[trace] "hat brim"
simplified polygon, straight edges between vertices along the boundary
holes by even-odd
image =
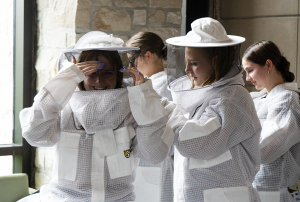
[[[74,52],[79,53],[83,51],[97,50],[114,51],[123,52],[127,52],[139,50],[139,48],[137,47],[105,47],[101,48],[89,48],[73,49],[68,49],[68,48],[64,50],[60,51],[63,53]]]
[[[175,37],[167,39],[166,42],[169,44],[177,46],[192,47],[218,47],[233,46],[244,42],[246,38],[242,37],[233,35],[227,35],[230,39],[230,40],[223,42],[217,42],[213,43],[209,42],[188,42],[184,36]]]

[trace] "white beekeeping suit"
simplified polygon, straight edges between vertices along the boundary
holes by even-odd
[[[192,31],[183,37],[168,38],[168,50],[172,50],[173,55],[168,54],[168,69],[171,73],[171,77],[177,74],[176,70],[180,69],[177,64],[180,47],[207,47],[236,46],[236,58],[229,71],[224,77],[212,84],[191,89],[191,82],[187,76],[180,77],[169,84],[173,99],[177,106],[174,110],[168,122],[172,128],[176,128],[175,133],[175,143],[176,147],[174,169],[174,201],[179,202],[256,202],[260,201],[257,191],[251,186],[260,164],[259,139],[261,127],[250,95],[244,87],[239,57],[239,44],[246,40],[241,37],[227,35],[225,30],[220,23],[210,18],[203,18],[192,22]]]
[[[33,146],[42,147],[55,147],[56,151],[53,168],[52,179],[50,183],[41,187],[39,199],[35,199],[38,195],[26,197],[22,201],[34,201],[53,202],[72,201],[85,202],[130,201],[136,200],[132,183],[135,177],[135,168],[140,157],[152,163],[159,163],[165,159],[174,136],[171,130],[165,130],[168,112],[164,108],[152,87],[151,80],[137,86],[128,86],[124,84],[123,88],[108,90],[84,91],[75,90],[77,86],[85,77],[81,70],[74,64],[66,62],[64,66],[55,77],[42,88],[36,96],[32,107],[23,109],[20,114],[23,137]],[[65,53],[78,52],[85,50],[132,50],[136,49],[122,47],[123,41],[110,35],[96,31],[85,35],[73,46],[65,50]],[[60,60],[66,59],[63,53]],[[59,61],[59,66],[63,63]]]
[[[139,164],[136,170],[136,178],[134,182],[135,189],[136,191],[137,201],[150,202],[156,201],[157,202],[173,202],[173,157],[173,147],[170,148],[168,155],[164,161],[158,164],[153,164],[143,159],[140,159]],[[167,89],[168,83],[166,71],[162,71],[152,75],[152,76],[148,78],[152,81],[153,88],[162,99],[168,98],[168,100],[172,100],[171,92]],[[167,102],[165,100],[161,102]]]
[[[297,87],[297,83],[285,83],[275,86],[268,94],[266,89],[259,92],[251,93],[255,106],[258,117],[260,120],[262,125],[262,129],[260,141],[261,159],[261,164],[260,169],[255,178],[253,185],[260,195],[262,202],[292,202],[294,201],[287,189],[290,186],[300,177],[300,115],[299,96]]]

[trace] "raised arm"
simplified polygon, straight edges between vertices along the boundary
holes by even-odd
[[[136,137],[134,141],[135,154],[144,159],[154,164],[156,164],[164,160],[168,154],[169,148],[173,143],[174,139],[174,134],[172,130],[169,125],[167,125],[168,120],[168,116],[171,112],[172,108],[172,103],[167,102],[166,100],[162,102],[159,99],[157,93],[153,89],[151,80],[149,80],[144,83],[140,85],[132,87],[128,87],[129,95],[130,106],[134,117],[137,123],[135,128],[136,132]]]
[[[25,139],[33,146],[38,146],[49,147],[55,145],[59,138],[58,134],[59,126],[60,112],[66,105],[70,99],[74,91],[77,86],[85,77],[84,73],[75,65],[73,63],[69,63],[69,64],[44,86],[34,98],[34,102],[32,107],[23,109],[20,113],[20,119],[22,130],[22,134]]]

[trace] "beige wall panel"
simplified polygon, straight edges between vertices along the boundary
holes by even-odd
[[[221,17],[224,18],[234,18],[245,17],[264,16],[268,16],[273,15],[271,16],[286,15],[294,15],[298,14],[298,0],[221,0]]]
[[[291,63],[291,71],[296,74],[297,47],[297,18],[295,17],[279,17],[277,18],[263,18],[249,19],[227,20],[223,20],[222,22],[228,34],[242,36],[246,38],[246,41],[242,44],[241,51],[241,58],[246,48],[252,44],[258,41],[265,40],[270,40],[279,46],[279,48],[284,54]]]

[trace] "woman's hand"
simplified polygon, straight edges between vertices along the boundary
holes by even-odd
[[[129,72],[134,81],[134,85],[136,86],[141,84],[145,82],[145,79],[143,74],[139,72],[136,68],[129,67],[125,67],[125,66],[118,71],[120,71],[124,73],[125,72]]]
[[[83,72],[85,76],[87,76],[93,73],[102,68],[103,68],[104,64],[105,63],[101,63],[101,61],[87,61],[79,63],[76,63],[76,60],[74,56],[72,56],[72,62]]]

